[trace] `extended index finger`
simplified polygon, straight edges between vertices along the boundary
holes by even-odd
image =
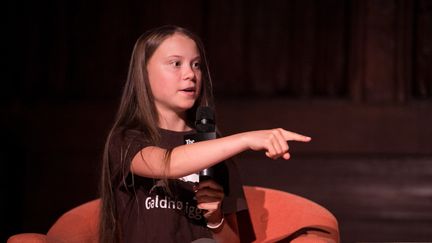
[[[307,142],[311,141],[311,137],[310,137],[300,134],[285,130],[283,130],[283,135],[286,141],[292,141]]]

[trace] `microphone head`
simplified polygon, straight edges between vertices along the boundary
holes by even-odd
[[[215,132],[215,115],[213,110],[211,107],[205,106],[207,107],[198,107],[196,114],[196,119],[195,124],[197,132],[203,133],[208,132]]]

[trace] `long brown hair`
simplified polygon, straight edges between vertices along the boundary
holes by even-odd
[[[118,214],[115,201],[114,189],[113,179],[118,171],[114,172],[109,160],[109,148],[113,132],[120,129],[140,129],[150,142],[157,145],[160,140],[160,136],[158,128],[159,117],[155,105],[148,78],[147,67],[147,63],[161,43],[169,37],[177,33],[184,35],[193,40],[196,44],[201,58],[202,84],[200,95],[192,108],[188,110],[186,116],[188,124],[192,126],[196,110],[200,106],[214,106],[212,92],[212,86],[211,79],[203,45],[201,41],[197,36],[186,29],[176,26],[163,26],[149,31],[140,36],[136,42],[133,50],[129,66],[127,78],[114,124],[107,138],[103,155],[102,172],[100,187],[101,205],[99,236],[100,243],[121,242],[121,230],[118,218]],[[166,166],[169,162],[169,153],[166,160]],[[125,161],[121,161],[122,167]]]

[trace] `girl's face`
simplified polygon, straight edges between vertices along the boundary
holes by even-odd
[[[184,112],[192,107],[199,96],[201,87],[201,62],[198,49],[194,41],[184,35],[176,33],[164,40],[156,50],[148,62],[147,67],[148,76],[156,107],[160,113],[172,111],[177,112]]]

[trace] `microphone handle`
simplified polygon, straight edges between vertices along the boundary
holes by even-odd
[[[193,143],[196,142],[209,140],[216,139],[216,133],[214,132],[208,132],[202,133],[203,132],[199,133],[186,135],[184,136],[185,144]],[[199,172],[199,180],[202,181],[215,178],[215,170],[214,166],[209,168],[203,169],[203,170]]]
[[[200,171],[199,176],[199,181],[203,181],[214,178],[215,174],[214,176],[214,170],[211,166],[210,168],[202,169],[204,170]]]

